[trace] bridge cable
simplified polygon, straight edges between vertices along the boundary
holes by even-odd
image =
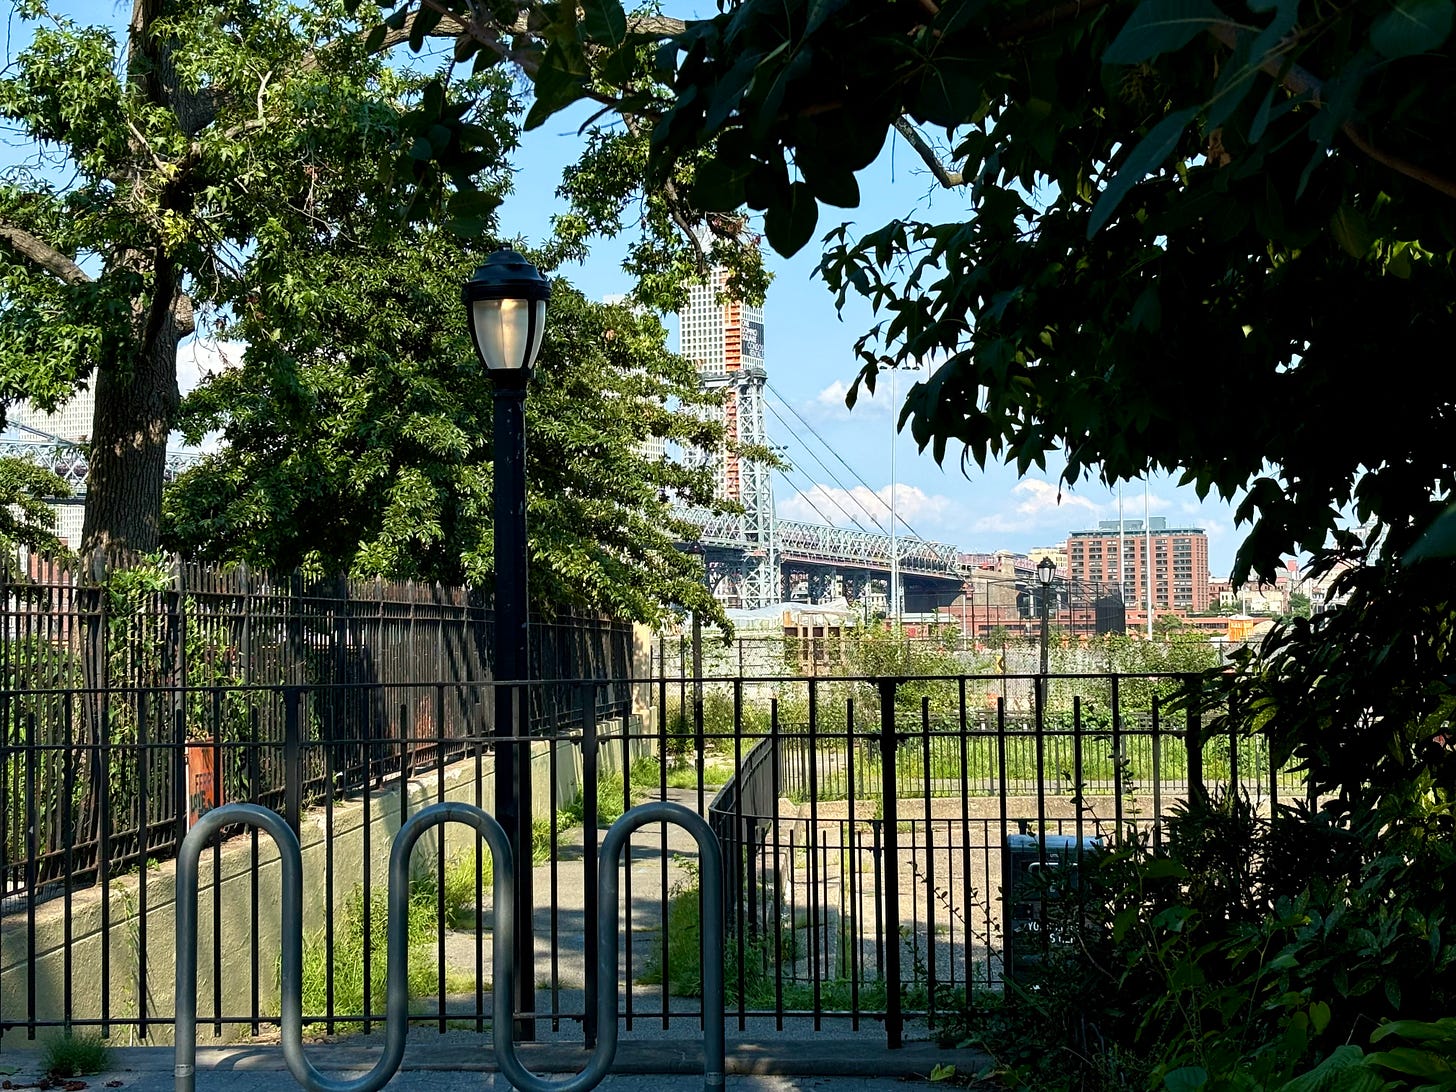
[[[814,492],[814,483],[810,481],[810,490],[806,492],[798,487],[783,469],[776,468],[785,481],[808,506],[816,513],[826,526],[833,528],[837,526],[834,522],[812,499]],[[856,523],[856,529],[866,534],[870,533],[860,526],[853,515],[847,512],[829,493],[819,494],[832,502],[846,516]]]
[[[818,442],[824,446],[875,498],[890,513],[893,520],[910,532],[912,537],[923,542],[932,541],[919,534],[913,526],[873,489],[865,481],[811,425],[776,388],[766,381],[765,386],[776,398],[788,408]],[[809,450],[808,445],[804,444],[805,450]],[[880,525],[877,519],[875,524]]]
[[[851,489],[846,488],[843,483],[816,454],[814,450],[801,442],[802,448],[820,467],[844,495],[856,505],[882,534],[888,534],[878,518]],[[826,491],[824,495],[834,503],[854,525],[857,529],[866,533],[871,533],[869,528],[865,527],[854,514],[850,512],[836,499]],[[792,431],[791,423],[766,399],[764,404],[780,423]],[[811,481],[811,489],[819,484]],[[787,474],[781,471],[787,480]],[[795,463],[794,469],[799,469]]]

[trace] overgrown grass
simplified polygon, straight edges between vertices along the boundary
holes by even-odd
[[[785,921],[781,941],[775,954],[775,936],[768,934],[741,940],[735,937],[726,938],[724,958],[725,1003],[731,1007],[739,1004],[739,947],[743,944],[742,1004],[747,1008],[773,1011],[781,999],[785,1010],[810,1010],[815,1004],[815,984],[810,977],[793,969],[805,948],[802,924]],[[675,885],[668,903],[666,923],[668,993],[681,997],[701,997],[702,981],[700,890],[695,870],[690,868],[688,876]],[[831,974],[818,981],[819,1005],[823,1011],[850,1011],[856,1000],[855,983],[845,974]],[[886,983],[881,977],[861,976],[856,998],[861,1012],[885,1008],[888,999]],[[660,985],[663,980],[661,939],[650,945],[647,961],[637,980],[639,984]],[[837,939],[840,966],[849,965],[848,947],[854,940],[842,931]]]
[[[483,895],[491,892],[493,883],[493,859],[487,854],[482,856],[472,852],[467,852],[449,860],[442,880],[447,924],[451,929],[469,926],[477,916],[477,892]],[[477,866],[479,870],[479,888],[477,888]]]
[[[365,968],[370,979],[366,1011],[383,1012],[386,1000],[388,899],[385,890],[371,893],[368,936],[364,927],[364,896],[362,888],[356,887],[335,923],[332,959],[332,1011],[346,1018],[366,1012]],[[313,1015],[329,1012],[329,956],[325,932],[321,930],[304,940],[302,986],[304,1012]],[[439,889],[431,878],[412,883],[408,905],[407,932],[409,950],[435,943],[439,920]],[[407,974],[409,996],[412,1000],[435,995],[440,987],[440,970],[434,959],[410,959]],[[464,894],[463,870],[447,870],[445,913],[447,920],[462,913],[467,905],[474,911],[474,863],[469,868],[468,896]],[[445,972],[445,992],[462,992],[475,988],[473,979]],[[360,1024],[345,1020],[341,1029],[346,1033],[360,1030]]]
[[[1110,732],[1089,732],[1082,737],[1080,763],[1072,737],[1048,732],[1043,736],[1039,763],[1035,733],[1017,731],[1004,736],[1005,772],[1007,783],[1061,785],[1070,791],[1080,784],[1088,794],[1110,793],[1119,776],[1124,793],[1137,792],[1156,783],[1183,782],[1188,778],[1188,755],[1181,739],[1170,734],[1159,739],[1156,749],[1150,735],[1123,734],[1116,754]],[[957,735],[930,736],[928,762],[923,736],[901,745],[895,756],[895,774],[898,793],[905,798],[961,794],[963,782],[970,795],[999,793],[1003,746],[994,734],[970,734],[962,741]],[[816,780],[819,801],[847,799],[850,777],[850,757],[842,741],[835,741],[833,752],[821,749]],[[856,799],[878,798],[882,791],[883,763],[877,746],[856,741],[853,752],[853,779]],[[1239,780],[1246,785],[1269,784],[1269,757],[1261,741],[1240,741],[1237,758]],[[1221,737],[1207,741],[1202,752],[1205,781],[1227,781],[1232,768],[1230,740]],[[795,803],[808,803],[807,774],[801,773],[785,786],[785,796]],[[1280,788],[1293,792],[1300,786],[1296,773],[1280,772]]]
[[[109,1049],[98,1036],[68,1032],[60,1038],[50,1040],[46,1046],[45,1071],[53,1077],[68,1078],[99,1073],[106,1069],[109,1061]]]

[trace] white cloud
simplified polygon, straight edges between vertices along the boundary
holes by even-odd
[[[890,387],[883,383],[879,386],[876,394],[872,394],[865,385],[861,383],[853,411],[848,407],[845,401],[850,385],[842,380],[836,379],[820,391],[807,406],[808,415],[821,421],[835,421],[862,422],[869,418],[883,420],[889,418],[891,411]]]
[[[1028,478],[1018,481],[1010,491],[1010,504],[975,521],[973,528],[977,532],[996,533],[1017,533],[1049,529],[1065,531],[1071,519],[1079,526],[1089,525],[1104,517],[1107,506],[1069,492],[1048,481]]]
[[[830,523],[839,527],[859,527],[874,532],[887,534],[889,529],[891,490],[888,485],[875,492],[861,485],[849,490],[817,483],[811,487],[777,501],[776,508],[779,518],[810,523]],[[908,523],[928,539],[944,538],[946,530],[958,522],[963,511],[958,502],[945,495],[928,493],[913,485],[899,484],[894,491],[895,510],[903,524]]]

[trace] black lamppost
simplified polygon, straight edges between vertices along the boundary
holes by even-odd
[[[495,814],[511,841],[515,863],[515,986],[513,1003],[517,1012],[534,1013],[534,954],[532,868],[532,769],[525,681],[529,674],[529,632],[524,410],[529,377],[541,345],[550,284],[531,263],[510,249],[497,250],[466,282],[463,292],[473,344],[492,381],[494,394],[495,715]],[[516,1038],[534,1039],[534,1018],[517,1020]]]
[[[1040,687],[1041,706],[1045,709],[1049,689],[1047,676],[1049,668],[1049,602],[1057,567],[1050,557],[1044,557],[1038,565],[1036,571],[1041,590],[1041,614]]]

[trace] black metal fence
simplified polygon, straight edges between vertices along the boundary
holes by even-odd
[[[1266,808],[1302,789],[1249,740],[1209,734],[1203,714],[1168,711],[1185,678],[1140,676],[1034,677],[867,678],[782,676],[731,680],[636,680],[656,708],[644,719],[606,698],[633,681],[627,672],[609,685],[598,679],[531,684],[535,706],[562,710],[535,735],[539,781],[535,865],[537,967],[536,1024],[540,1035],[589,1036],[597,829],[635,802],[670,798],[708,816],[726,852],[730,1018],[741,1029],[880,1023],[891,1044],[929,1019],[957,992],[1002,985],[1020,896],[1011,871],[1018,836],[1044,864],[1052,836],[1111,845],[1133,831],[1157,840],[1171,808],[1197,785],[1235,787]],[[391,834],[415,808],[449,798],[491,807],[490,744],[476,731],[455,732],[452,709],[490,711],[489,683],[439,681],[218,688],[207,699],[226,709],[231,701],[280,726],[279,735],[209,741],[227,800],[252,800],[280,810],[305,834],[306,893],[305,1013],[328,1033],[376,1028],[383,1014],[383,861]],[[34,817],[42,769],[52,769],[66,799],[96,755],[131,779],[130,817],[171,840],[185,827],[191,802],[168,780],[188,771],[188,743],[174,733],[178,692],[125,693],[128,708],[146,708],[134,737],[78,747],[71,740],[8,742],[0,755],[4,815],[26,814],[0,865],[12,887],[0,964],[0,1035],[70,1026],[150,1037],[167,1028],[171,991],[165,944],[171,923],[167,866],[126,874],[111,835],[98,840],[91,888],[75,866],[84,839],[73,820]],[[622,882],[621,1019],[696,1034],[701,1014],[696,847],[666,827],[636,836]],[[490,862],[472,845],[442,837],[422,849],[411,919],[410,987],[418,1023],[484,1029],[490,1014]],[[204,859],[200,1017],[216,1035],[256,1034],[277,1014],[276,915],[270,908],[273,864],[243,835],[219,844]],[[374,706],[388,713],[391,731],[363,738],[350,728],[351,711]],[[46,823],[60,824],[60,867],[41,880]]]
[[[465,740],[492,732],[495,712],[491,703],[493,620],[489,606],[474,592],[435,585],[340,579],[321,581],[133,557],[84,572],[60,563],[33,561],[28,579],[0,585],[0,881],[7,896],[67,876],[72,884],[174,852],[201,769],[215,782],[203,798],[252,799],[269,806],[298,808],[303,800],[377,783],[400,768],[427,769],[461,756]],[[591,616],[532,626],[532,679],[601,679],[599,715],[618,713],[630,704],[632,630]],[[533,687],[528,690],[532,731],[547,732],[573,715],[571,687]],[[308,739],[328,739],[328,762],[318,752],[299,758]]]

